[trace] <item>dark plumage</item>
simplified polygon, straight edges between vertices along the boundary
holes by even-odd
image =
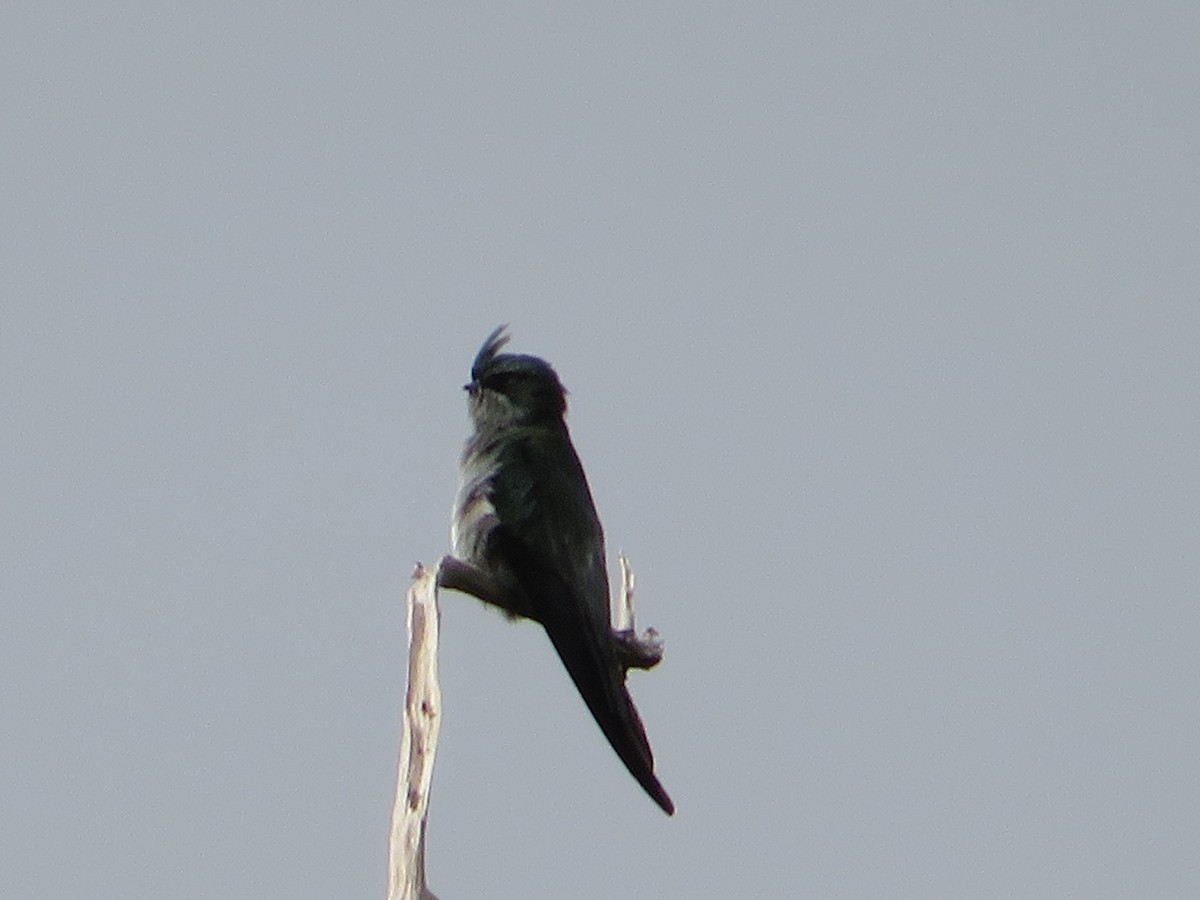
[[[452,533],[456,556],[485,571],[503,592],[508,612],[540,622],[601,730],[633,776],[669,815],[675,806],[655,776],[652,753],[641,720],[625,686],[625,671],[612,649],[609,594],[603,533],[582,467],[573,448],[565,421],[566,393],[552,367],[538,357],[499,353],[508,339],[502,326],[491,334],[475,358],[467,390],[474,429],[464,448]]]

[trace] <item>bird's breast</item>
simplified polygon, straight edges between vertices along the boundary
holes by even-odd
[[[460,484],[455,503],[451,529],[451,538],[455,556],[478,565],[482,564],[487,536],[498,521],[496,511],[490,497],[493,478],[498,468],[498,460],[493,449],[479,445],[474,437],[466,446],[460,465]]]

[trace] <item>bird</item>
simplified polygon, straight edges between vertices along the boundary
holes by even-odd
[[[460,480],[450,532],[455,556],[482,571],[501,599],[491,598],[513,619],[527,618],[541,625],[603,734],[633,777],[668,815],[673,815],[675,806],[655,774],[651,748],[640,717],[625,684],[626,668],[619,662],[613,646],[604,535],[585,474],[566,425],[566,391],[553,367],[539,357],[499,352],[510,339],[505,325],[490,333],[472,363],[470,381],[465,387],[473,430],[465,443],[460,462]]]

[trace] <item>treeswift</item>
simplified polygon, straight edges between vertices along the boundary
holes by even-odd
[[[586,478],[565,424],[566,393],[553,367],[538,357],[499,352],[509,339],[502,325],[489,336],[475,358],[467,391],[473,429],[461,457],[461,483],[454,509],[452,536],[455,556],[482,571],[502,598],[499,603],[508,613],[540,622],[598,725],[630,773],[663,810],[672,815],[675,806],[654,773],[654,761],[644,727],[625,685],[625,670],[613,647],[603,532]]]

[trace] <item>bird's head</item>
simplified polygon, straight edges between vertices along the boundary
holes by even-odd
[[[566,410],[566,392],[553,368],[543,360],[535,356],[498,353],[510,338],[501,325],[489,335],[476,357],[471,370],[472,381],[463,387],[469,392],[470,412],[477,427],[499,427],[561,420]]]

